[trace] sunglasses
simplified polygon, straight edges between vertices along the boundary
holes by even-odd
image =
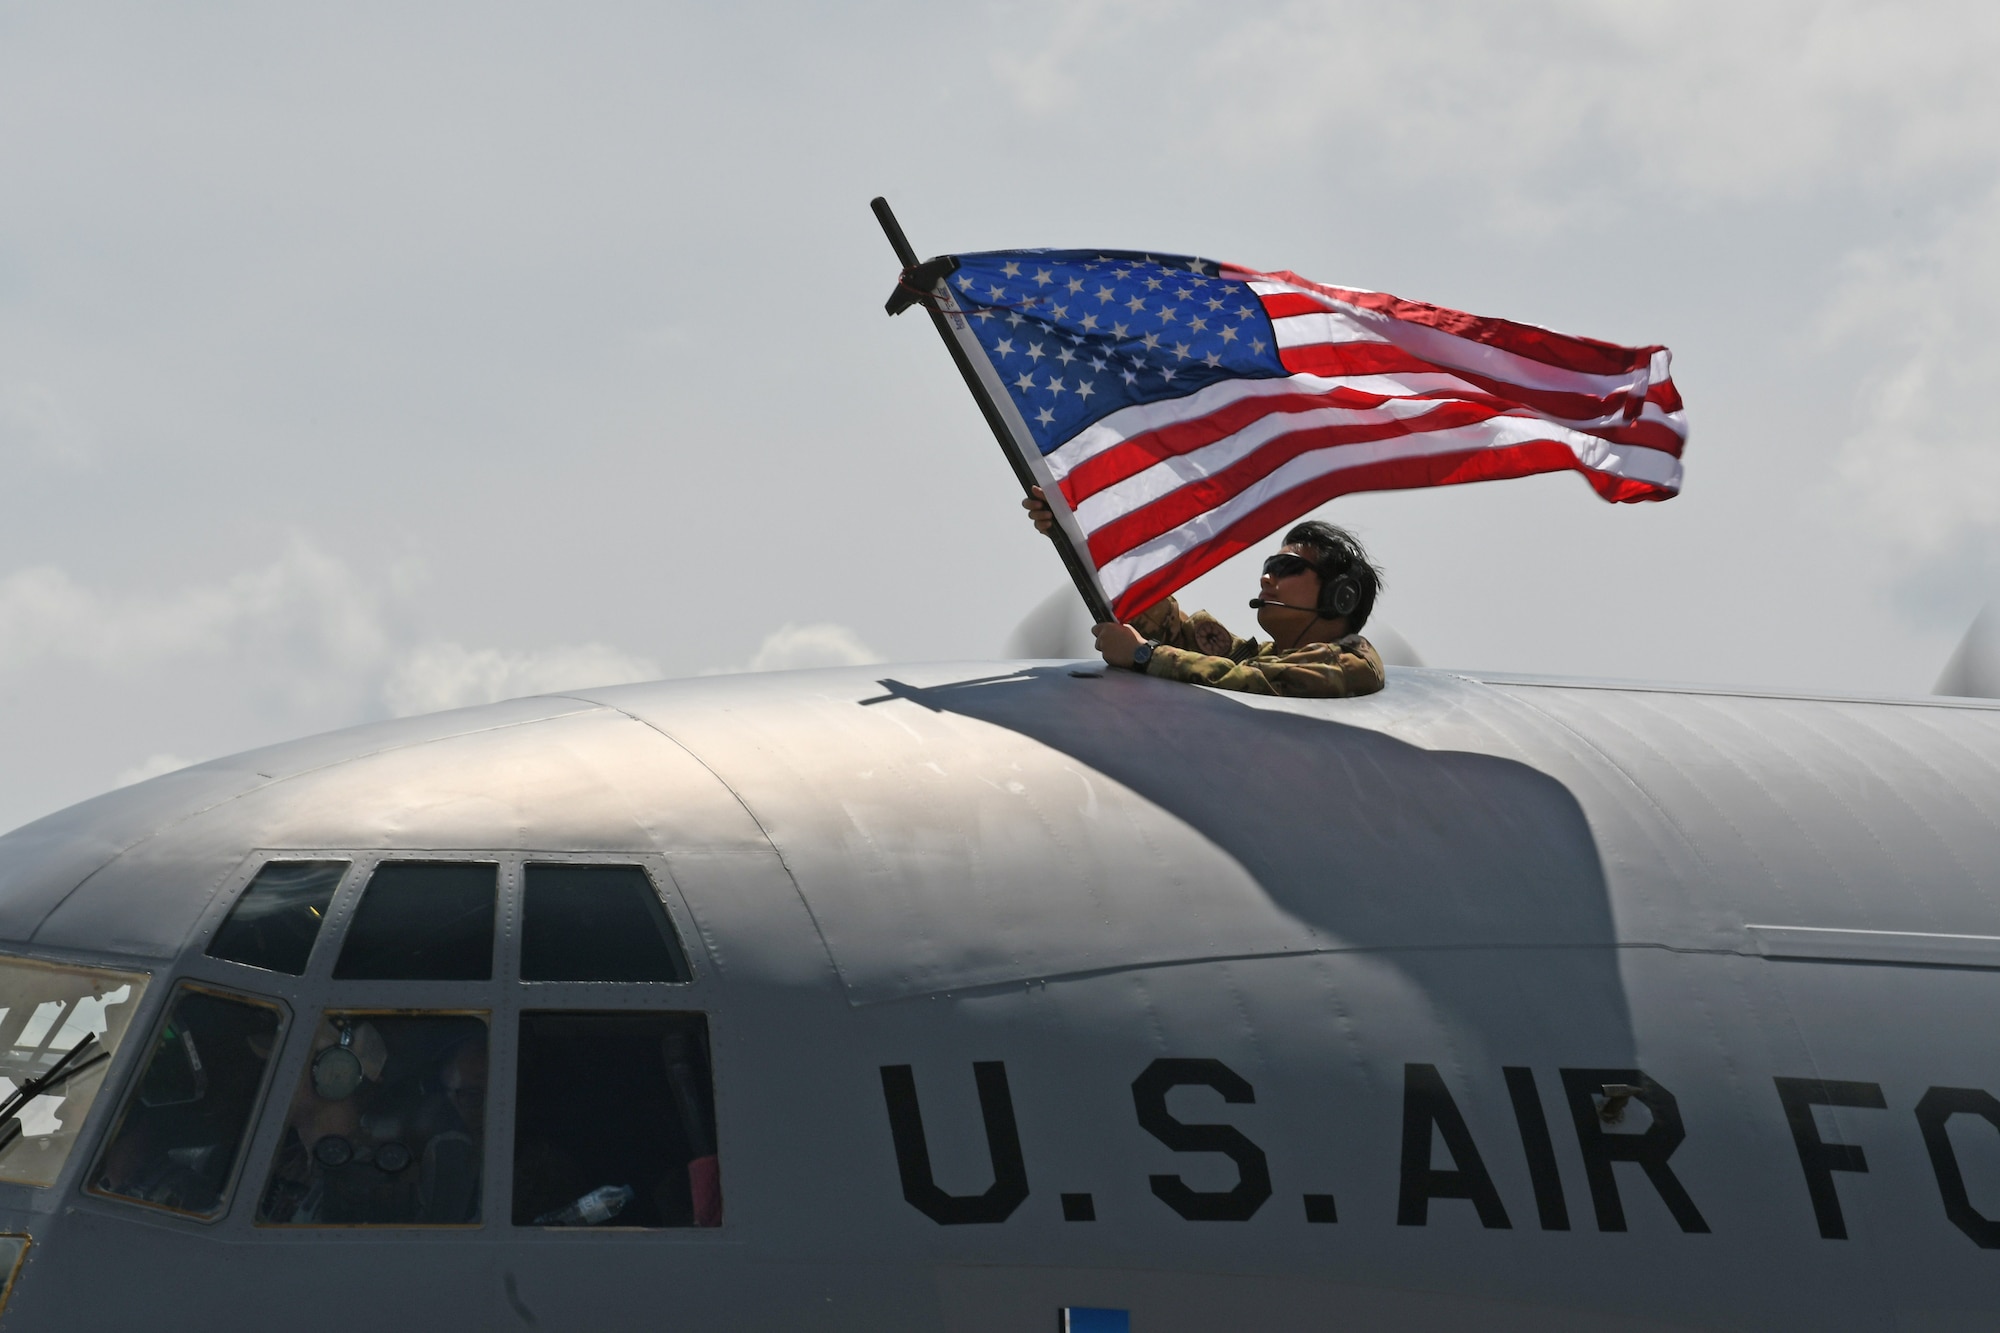
[[[1305,572],[1320,573],[1319,567],[1304,557],[1291,552],[1282,552],[1271,556],[1264,563],[1262,569],[1264,575],[1277,579],[1287,578]]]

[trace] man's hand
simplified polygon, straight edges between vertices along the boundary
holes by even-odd
[[[1042,487],[1030,487],[1030,495],[1022,500],[1022,507],[1027,510],[1037,530],[1044,535],[1049,535],[1056,523]]]
[[[1115,667],[1131,668],[1133,664],[1133,653],[1146,639],[1133,625],[1106,621],[1093,627],[1096,648],[1107,663]]]

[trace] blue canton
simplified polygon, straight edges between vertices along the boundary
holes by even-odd
[[[1031,432],[1036,446],[1045,456],[1099,419],[1130,405],[1183,397],[1222,379],[1284,377],[1270,319],[1246,282],[1218,276],[1218,264],[1192,257],[1084,250],[1019,250],[959,255],[960,267],[946,281]]]

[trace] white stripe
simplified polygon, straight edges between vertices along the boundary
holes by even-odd
[[[1581,462],[1593,470],[1677,490],[1681,481],[1681,463],[1670,454],[1642,447],[1611,445],[1597,437],[1538,428],[1540,423],[1520,418],[1501,418],[1472,426],[1317,450],[1291,460],[1258,482],[1176,528],[1105,563],[1099,570],[1102,585],[1114,600],[1135,582],[1199,544],[1210,541],[1245,515],[1283,493],[1331,473],[1391,459],[1422,457],[1480,447],[1493,448],[1551,438],[1569,446]]]
[[[1275,343],[1281,349],[1301,346],[1366,343],[1391,345],[1389,338],[1342,313],[1320,312],[1272,319]]]
[[[1651,382],[1651,366],[1616,376],[1599,375],[1557,367],[1474,340],[1343,302],[1324,294],[1286,284],[1273,284],[1274,289],[1306,296],[1342,316],[1380,334],[1382,340],[1393,343],[1434,364],[1471,371],[1485,377],[1534,388],[1602,395],[1640,390]],[[1273,320],[1274,327],[1294,319],[1317,319],[1318,315],[1302,315]]]
[[[1302,412],[1270,414],[1219,440],[1188,453],[1170,456],[1082,500],[1074,511],[1086,532],[1093,532],[1126,513],[1147,505],[1188,483],[1214,476],[1276,441],[1302,431],[1341,426],[1363,426],[1397,422],[1411,423],[1412,431],[1433,434],[1422,427],[1420,419],[1452,404],[1449,400],[1395,400],[1375,408],[1323,407]],[[1348,448],[1354,445],[1328,445],[1321,448]],[[1535,429],[1546,433],[1546,428],[1535,422]]]
[[[1045,457],[1051,474],[1059,480],[1067,477],[1079,464],[1139,436],[1199,419],[1246,399],[1303,394],[1323,394],[1342,387],[1397,397],[1440,389],[1483,395],[1487,393],[1449,373],[1404,376],[1382,375],[1326,377],[1300,373],[1283,379],[1241,379],[1218,381],[1188,396],[1123,407],[1085,428]],[[1649,401],[1642,409],[1640,419],[1655,422],[1686,438],[1685,412],[1668,413]],[[1559,422],[1574,429],[1623,425],[1622,413],[1612,413],[1596,420]]]

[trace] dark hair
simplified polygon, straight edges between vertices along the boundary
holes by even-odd
[[[1322,521],[1310,520],[1294,526],[1284,537],[1284,544],[1307,547],[1315,552],[1321,580],[1318,610],[1330,620],[1339,614],[1333,609],[1333,593],[1337,579],[1344,576],[1353,580],[1359,593],[1353,609],[1345,616],[1350,633],[1359,632],[1367,622],[1383,582],[1382,571],[1371,562],[1357,538],[1347,530]]]

